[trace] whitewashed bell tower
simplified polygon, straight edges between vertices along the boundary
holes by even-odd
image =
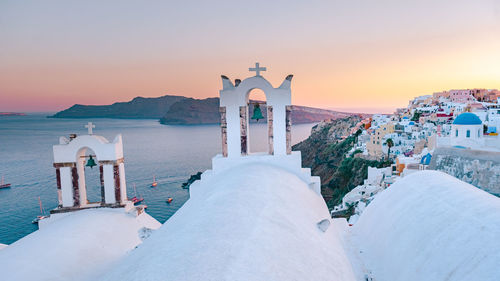
[[[293,75],[288,75],[279,88],[274,88],[264,77],[260,75],[260,71],[266,71],[266,67],[261,67],[257,62],[255,68],[249,68],[250,71],[255,71],[257,75],[247,78],[235,86],[226,76],[222,76],[223,89],[220,92],[220,103],[222,138],[222,151],[224,157],[240,157],[248,155],[249,151],[249,115],[248,103],[249,105],[249,94],[254,89],[259,89],[263,91],[266,97],[267,105],[268,145],[268,154],[273,155],[283,155],[291,153],[291,90],[290,88]]]
[[[222,88],[220,94],[221,133],[222,145],[222,154],[215,156],[212,160],[212,170],[208,170],[203,173],[201,180],[190,186],[190,194],[196,196],[196,189],[200,186],[214,174],[223,172],[237,165],[262,162],[283,168],[294,173],[305,181],[316,193],[320,194],[320,178],[311,176],[310,168],[301,168],[301,151],[292,151],[291,144],[292,107],[291,102],[291,82],[294,75],[287,75],[279,87],[275,88],[261,74],[266,68],[257,63],[253,67],[248,69],[256,74],[241,81],[237,79],[234,84],[227,76],[222,75]],[[256,88],[264,92],[267,104],[268,148],[266,153],[249,153],[249,140],[252,136],[249,133],[249,93]]]
[[[108,140],[101,136],[94,135],[92,129],[96,127],[90,122],[85,126],[88,130],[88,134],[79,136],[73,135],[69,139],[65,137],[60,137],[59,144],[53,146],[54,160],[54,166],[56,170],[57,185],[59,201],[59,206],[55,211],[61,211],[93,207],[109,207],[124,206],[127,202],[123,149],[122,138],[121,134],[116,136],[111,144]],[[101,198],[99,202],[88,202],[85,178],[85,163],[90,158],[86,155],[89,148],[95,153],[94,158],[100,172],[101,194]]]

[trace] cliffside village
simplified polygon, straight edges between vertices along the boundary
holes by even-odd
[[[420,170],[440,170],[493,194],[500,195],[500,140],[498,134],[500,127],[500,90],[469,89],[465,90],[450,90],[417,97],[410,101],[406,108],[397,109],[393,115],[377,114],[360,122],[350,131],[351,135],[359,134],[357,141],[349,155],[374,160],[388,160],[394,163],[388,168],[368,168],[368,176],[363,185],[358,186],[345,196],[342,203],[334,208],[332,215],[341,214],[350,208],[355,207],[354,213],[349,223],[354,223],[366,206],[378,192],[393,184],[397,179]]]

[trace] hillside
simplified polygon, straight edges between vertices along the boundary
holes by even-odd
[[[166,113],[160,120],[161,124],[175,125],[190,124],[211,124],[220,122],[219,103],[219,98],[195,99],[191,98],[187,98],[172,105]]]
[[[172,96],[168,95],[156,98],[149,98],[137,97],[128,102],[118,102],[111,105],[83,105],[77,104],[65,110],[59,112],[50,117],[57,118],[113,118],[146,119],[159,119],[162,124],[170,125],[203,124],[216,124],[220,122],[219,105],[219,98],[196,99],[179,96]],[[334,119],[346,117],[353,114],[302,106],[293,106],[292,117],[292,123],[294,124],[318,122],[327,119]],[[266,116],[266,107],[262,105],[262,111],[265,118]],[[253,106],[250,106],[250,115],[253,115]]]
[[[151,98],[137,97],[130,101],[126,102],[118,102],[111,105],[84,105],[76,104],[65,110],[59,112],[52,116],[54,118],[107,118],[154,119],[158,119],[165,115],[165,114],[173,104],[187,98],[180,96],[167,95],[157,98]]]
[[[219,104],[219,98],[209,98],[201,100],[197,99],[188,98],[178,102],[171,106],[165,116],[160,119],[160,123],[172,125],[183,124],[213,124],[220,123]],[[292,111],[292,124],[312,123],[321,121],[327,119],[334,119],[346,117],[352,115],[351,113],[345,113],[321,109],[302,106],[293,106]],[[261,109],[264,117],[267,118],[267,110],[265,105],[261,105]],[[249,106],[249,115],[253,116],[253,106]],[[257,122],[254,120],[250,120],[250,122]]]
[[[321,122],[312,129],[311,136],[307,139],[293,146],[293,150],[300,150],[302,154],[302,162],[304,167],[311,167],[312,175],[321,177],[322,189],[322,194],[330,207],[340,203],[344,195],[358,185],[362,184],[363,180],[367,178],[367,171],[368,167],[383,167],[389,165],[389,163],[369,160],[347,154],[356,141],[356,136],[350,136],[344,139],[342,136],[348,136],[350,129],[363,119],[358,115],[354,115],[349,117],[330,121]]]

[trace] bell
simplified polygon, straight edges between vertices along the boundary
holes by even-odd
[[[95,161],[92,157],[92,155],[89,155],[89,158],[86,164],[86,166],[92,168],[97,165],[95,162]]]
[[[257,102],[255,105],[254,103],[254,107],[253,116],[252,115],[251,119],[256,119],[258,123],[259,118],[260,119],[263,119],[264,118],[262,114],[262,112],[260,108],[260,106]]]

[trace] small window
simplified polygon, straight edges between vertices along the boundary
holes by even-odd
[[[478,130],[478,139],[480,136],[480,130]]]
[[[456,133],[455,136],[458,137],[458,129],[454,132]]]
[[[467,130],[466,135],[467,138],[470,138],[470,130]]]

